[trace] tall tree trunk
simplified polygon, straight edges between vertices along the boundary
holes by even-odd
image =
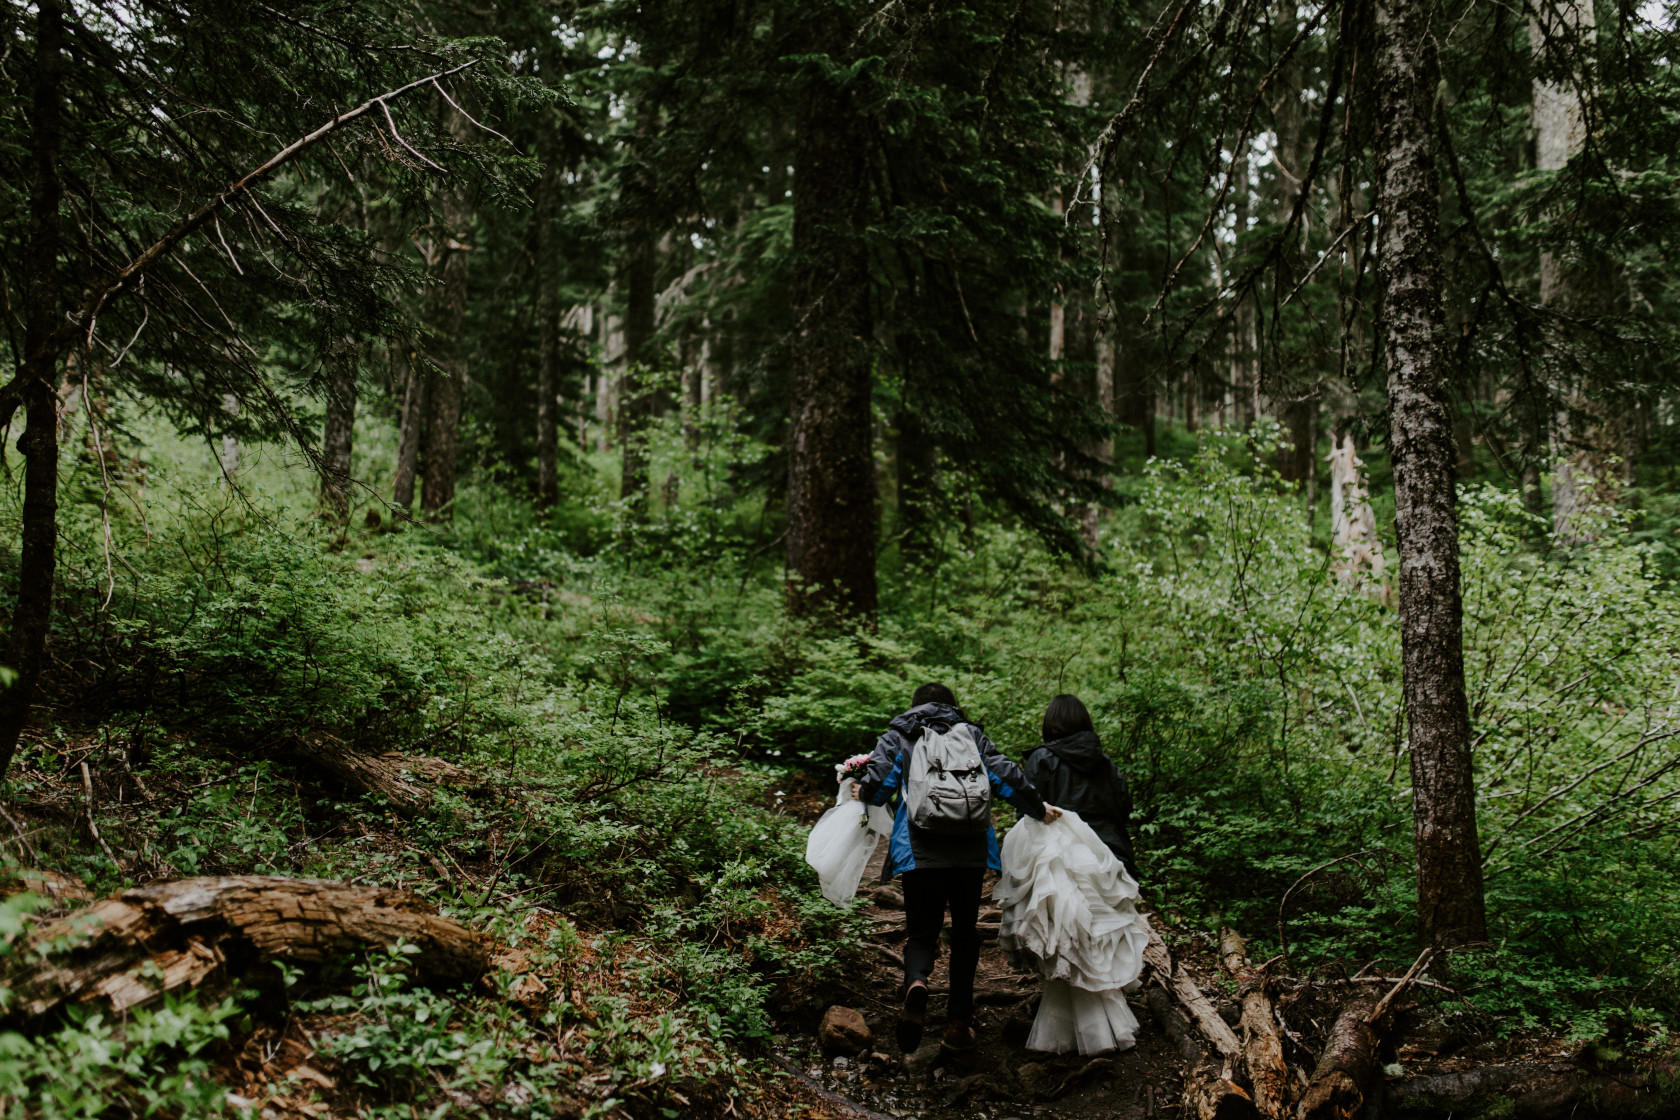
[[[241,451],[238,437],[233,430],[227,430],[221,437],[221,450],[219,460],[220,469],[224,482],[231,487],[235,485],[241,468]],[[237,421],[241,411],[241,404],[239,396],[233,393],[224,393],[221,406],[223,412],[229,419],[231,429],[232,422]]]
[[[359,347],[353,340],[345,339],[336,344],[328,359],[331,365],[323,430],[321,496],[324,504],[332,515],[342,520],[348,517],[351,479]]]
[[[397,372],[396,380],[403,388],[403,398],[399,425],[399,443],[393,493],[393,504],[405,517],[411,514],[419,451],[426,412],[427,381],[423,367],[423,361],[407,339],[394,338],[389,341],[390,359]]]
[[[1306,168],[1306,148],[1302,109],[1303,68],[1299,52],[1279,69],[1274,108],[1274,173],[1271,202],[1272,216],[1280,228],[1290,219]],[[1319,404],[1315,369],[1300,374],[1279,370],[1275,392],[1276,413],[1290,446],[1278,454],[1279,476],[1310,491],[1316,474],[1316,423]],[[1275,282],[1285,293],[1293,288],[1301,271],[1298,233],[1292,233],[1280,256]],[[1281,0],[1273,29],[1274,40],[1281,48],[1293,40],[1298,30],[1298,16],[1295,0]]]
[[[1603,468],[1593,453],[1600,434],[1595,423],[1576,425],[1576,413],[1586,414],[1586,402],[1577,385],[1568,383],[1557,386],[1558,409],[1553,423],[1551,456],[1555,470],[1552,491],[1553,532],[1561,539],[1572,540],[1580,536],[1579,515],[1590,502]],[[1533,83],[1533,110],[1536,168],[1544,172],[1560,172],[1581,149],[1585,138],[1585,123],[1575,83],[1560,84],[1538,76]],[[1570,63],[1570,49],[1583,49],[1592,36],[1593,9],[1591,0],[1566,0],[1555,6],[1543,6],[1530,27],[1531,46],[1539,61]],[[1570,264],[1551,251],[1542,251],[1539,263],[1541,301],[1566,311],[1581,311],[1591,306],[1593,282],[1590,268]]]
[[[1374,103],[1380,106],[1377,145],[1380,221],[1379,281],[1383,287],[1383,323],[1400,566],[1399,589],[1405,705],[1409,729],[1420,935],[1425,944],[1459,944],[1486,938],[1486,926],[1462,651],[1462,611],[1454,482],[1454,448],[1446,396],[1448,351],[1443,325],[1438,172],[1435,153],[1434,104],[1440,73],[1423,0],[1378,0]]]
[[[648,498],[647,424],[653,413],[653,394],[645,376],[654,362],[655,309],[658,256],[654,237],[646,231],[635,234],[625,269],[626,304],[624,326],[625,354],[620,392],[619,435],[622,459],[620,497],[628,502],[636,517],[646,514]]]
[[[932,503],[937,452],[913,400],[907,400],[899,412],[894,426],[897,432],[896,451],[897,531],[901,552],[908,558],[921,559],[927,556],[932,524]]]
[[[558,500],[558,464],[560,329],[557,286],[558,274],[554,228],[558,206],[558,148],[552,120],[545,119],[540,123],[537,149],[541,167],[535,207],[537,264],[536,269],[537,292],[536,307],[539,349],[536,395],[537,502],[540,507],[552,507]],[[545,65],[545,80],[551,69]]]
[[[867,250],[861,235],[867,216],[867,136],[847,93],[822,77],[812,77],[799,97],[794,182],[794,247],[800,263],[793,285],[794,329],[788,445],[787,548],[790,605],[796,612],[810,614],[832,609],[846,615],[873,615],[877,607],[876,542],[879,515],[874,471],[871,396],[869,276]],[[817,32],[816,49],[845,43],[850,36],[836,14],[810,16]]]
[[[17,442],[25,461],[18,595],[5,662],[17,675],[0,696],[0,779],[8,771],[22,727],[26,725],[44,663],[54,594],[58,465],[57,396],[54,387],[61,292],[58,256],[61,189],[57,165],[62,145],[63,8],[60,0],[38,0],[31,119],[30,235],[26,268],[24,362],[15,380],[8,387],[0,421],[9,422],[19,404],[25,409],[26,429]]]
[[[442,197],[439,217],[443,226],[433,242],[431,269],[441,282],[432,290],[428,317],[434,338],[434,360],[427,371],[426,410],[421,459],[421,506],[430,521],[449,518],[456,491],[459,426],[463,410],[465,385],[465,363],[461,340],[466,308],[473,216],[465,184],[449,184]],[[466,127],[454,110],[450,110],[451,128],[459,132]]]

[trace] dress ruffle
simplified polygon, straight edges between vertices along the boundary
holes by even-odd
[[[1146,918],[1136,910],[1137,884],[1096,834],[1077,814],[1066,812],[1052,825],[1024,818],[1011,829],[1002,848],[1003,874],[992,893],[1001,910],[999,945],[1016,965],[1035,969],[1045,981],[1045,991],[1028,1045],[1031,1049],[1064,1052],[1076,1048],[1083,1054],[1131,1046],[1138,1025],[1120,990],[1134,986],[1142,970],[1149,931]]]

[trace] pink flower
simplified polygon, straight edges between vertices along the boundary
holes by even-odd
[[[859,780],[865,775],[870,756],[866,754],[857,754],[835,765],[835,769],[837,781]]]

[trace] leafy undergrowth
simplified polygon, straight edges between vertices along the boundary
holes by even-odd
[[[93,1116],[91,1101],[120,1098],[133,1113],[191,1114],[208,1078],[248,1101],[280,1085],[287,1100],[403,1115],[467,1108],[554,1115],[750,1110],[775,1014],[807,1019],[857,929],[816,893],[792,800],[834,788],[810,776],[867,745],[917,682],[942,679],[1009,754],[1030,750],[1048,696],[1080,693],[1136,795],[1135,831],[1146,892],[1188,937],[1229,923],[1254,938],[1253,955],[1324,986],[1403,969],[1415,950],[1410,810],[1395,612],[1380,596],[1335,582],[1291,495],[1235,441],[1213,434],[1186,463],[1151,465],[1122,513],[1103,523],[1106,572],[1075,571],[1004,522],[934,541],[927,561],[884,561],[879,626],[841,634],[787,616],[776,576],[754,577],[751,549],[698,514],[592,544],[506,500],[489,519],[463,504],[451,529],[342,529],[283,507],[151,479],[144,520],[114,507],[109,565],[99,509],[65,483],[62,584],[42,719],[0,789],[0,839],[13,866],[75,877],[94,892],[180,876],[267,871],[405,888],[539,962],[540,1012],[493,990],[420,993],[358,960],[331,977],[247,978],[245,989],[7,1040],[8,1115]],[[1564,551],[1505,494],[1465,491],[1466,662],[1477,730],[1479,820],[1488,867],[1491,944],[1453,959],[1448,991],[1427,992],[1427,1031],[1497,1049],[1502,1037],[1645,1056],[1664,1051],[1680,1000],[1672,802],[1680,793],[1680,746],[1671,711],[1680,600],[1623,537]],[[293,750],[318,733],[357,747],[439,757],[476,776],[415,815],[347,794]],[[318,1077],[275,1081],[264,1073],[289,1045]]]
[[[12,866],[0,935],[11,946],[33,911],[51,917],[102,889],[177,876],[258,872],[315,876],[404,887],[500,943],[502,968],[469,987],[429,989],[407,979],[403,946],[313,969],[263,965],[201,992],[118,1017],[78,1011],[51,1029],[0,1033],[0,1113],[8,1116],[215,1115],[254,1108],[266,1115],[783,1116],[787,1091],[763,1068],[758,1044],[770,1035],[770,1004],[792,1001],[850,937],[848,919],[813,895],[801,864],[802,832],[776,805],[767,776],[714,770],[706,753],[681,737],[652,734],[644,752],[632,745],[645,727],[632,718],[619,726],[621,749],[608,760],[575,751],[567,765],[440,796],[426,815],[408,821],[372,800],[344,800],[283,761],[246,761],[165,740],[137,766],[120,746],[99,738],[30,741],[15,774],[6,847],[25,852],[30,869]],[[115,867],[87,831],[89,804]],[[80,776],[87,763],[92,800]]]

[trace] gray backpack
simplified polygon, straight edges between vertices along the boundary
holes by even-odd
[[[912,748],[905,791],[909,823],[920,830],[947,835],[971,835],[984,832],[990,824],[991,783],[970,725],[959,723],[944,733],[928,726]]]

